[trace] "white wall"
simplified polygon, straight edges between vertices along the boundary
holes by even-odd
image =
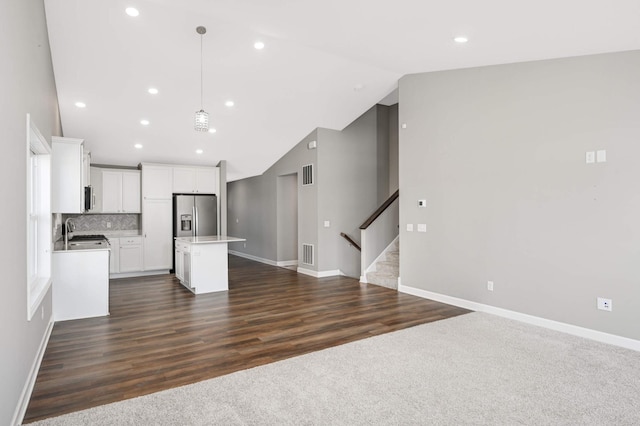
[[[0,176],[4,205],[0,212],[0,221],[3,225],[0,261],[3,275],[0,302],[0,340],[3,346],[0,355],[0,424],[10,424],[31,370],[51,316],[51,293],[47,295],[42,305],[44,309],[44,320],[40,310],[31,321],[27,321],[26,276],[26,114],[30,112],[32,119],[49,142],[51,135],[60,135],[58,109],[43,4],[42,0],[24,1],[5,1],[0,4],[0,55],[2,62],[0,69],[0,105],[2,153],[0,157]]]
[[[400,177],[401,277],[402,285],[626,337],[640,340],[640,168],[637,163],[640,153],[640,51],[410,75],[400,79],[399,121],[408,127],[400,130]],[[585,151],[607,150],[607,163],[585,165]],[[597,296],[613,298],[613,313],[596,310]],[[406,223],[426,223],[428,233],[406,232]],[[427,208],[417,208],[416,200],[427,199]],[[487,291],[487,280],[494,280],[494,292]]]

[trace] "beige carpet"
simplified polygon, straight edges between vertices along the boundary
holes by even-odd
[[[466,315],[375,337],[206,381],[43,421],[37,425],[462,425],[605,425],[640,425],[640,353],[480,313]]]

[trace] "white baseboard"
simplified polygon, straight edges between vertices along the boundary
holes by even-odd
[[[362,283],[367,284],[368,282],[366,278],[366,274],[361,276],[360,277],[359,282]]]
[[[298,260],[296,259],[297,260],[279,261],[275,265],[280,267],[297,266],[298,264]]]
[[[235,255],[241,257],[263,263],[273,266],[279,266],[275,261],[263,258],[232,250],[228,250],[229,254]]]
[[[19,399],[18,404],[15,410],[11,425],[21,425],[24,418],[37,377],[41,363],[43,359],[48,342],[51,335],[54,324],[53,315],[50,318],[42,340],[25,384]]]
[[[160,275],[169,274],[169,270],[156,270],[152,271],[141,271],[122,273],[112,273],[109,275],[109,279],[114,279],[125,278],[145,276]]]
[[[475,311],[487,313],[545,328],[554,330],[604,343],[638,351],[640,351],[640,341],[624,337],[547,319],[471,301],[428,291],[407,286],[399,285],[398,291],[424,298],[456,306]]]
[[[342,276],[345,274],[340,270],[317,271],[316,271],[298,267],[296,272],[303,274],[318,278],[328,277],[333,276]]]

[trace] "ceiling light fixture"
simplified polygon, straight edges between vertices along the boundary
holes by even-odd
[[[86,106],[87,105],[83,102],[76,102],[75,105],[76,107],[81,108],[85,108]]]
[[[457,36],[459,37],[455,37],[454,40],[456,43],[460,43],[461,44],[466,43],[468,42],[468,38],[463,36]]]
[[[258,41],[254,43],[254,48],[258,50],[262,50],[265,46],[264,42]]]
[[[140,121],[140,124],[144,125],[145,126],[146,126],[150,124],[149,120],[144,119]]]
[[[208,131],[209,127],[209,113],[205,112],[202,106],[203,104],[203,69],[202,48],[203,36],[206,32],[206,28],[203,26],[199,26],[195,29],[197,33],[200,34],[201,42],[200,57],[201,55],[201,109],[195,113],[195,131]]]
[[[233,101],[230,100],[225,102],[225,106],[229,107],[233,107],[235,105],[234,101]]]
[[[216,129],[214,128],[210,128],[209,131],[209,133],[216,133]]]
[[[195,152],[198,154],[203,154],[203,150],[201,149],[197,149]]]
[[[152,87],[148,89],[148,93],[153,94],[158,94],[158,92],[159,92],[157,88]]]
[[[136,17],[139,15],[139,11],[135,8],[131,7],[129,7],[125,9],[126,14],[132,17]]]
[[[143,147],[143,145],[139,143],[137,143],[133,146],[137,149],[142,149]]]

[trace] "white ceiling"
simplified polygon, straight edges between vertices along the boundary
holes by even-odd
[[[84,138],[94,163],[135,166],[141,161],[192,164],[217,164],[219,160],[227,160],[229,181],[260,174],[316,127],[341,129],[396,89],[399,77],[411,73],[636,49],[640,49],[640,0],[540,0],[527,2],[510,0],[315,0],[45,0],[47,20],[64,136]],[[204,65],[204,108],[210,115],[210,125],[218,130],[215,134],[197,132],[192,128],[195,111],[200,109],[200,37],[194,29],[201,24],[208,29],[203,39]],[[135,19],[125,14],[125,7],[134,6],[141,12]],[[467,45],[452,42],[458,34],[469,37]],[[252,46],[259,39],[267,45],[260,52]],[[149,86],[159,88],[157,96],[146,93]],[[229,98],[236,102],[232,109],[223,105]],[[73,105],[80,100],[88,106],[82,110]],[[139,120],[148,119],[152,124],[143,127]],[[141,151],[133,147],[135,143],[143,144]]]

